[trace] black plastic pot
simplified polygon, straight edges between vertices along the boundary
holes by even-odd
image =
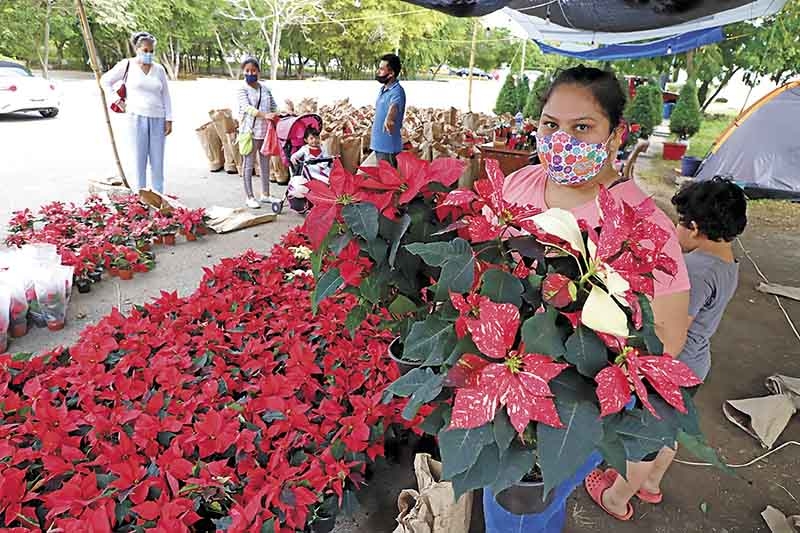
[[[407,361],[402,359],[402,344],[400,341],[400,337],[396,337],[390,344],[388,348],[388,354],[391,359],[396,362],[399,368],[401,375],[405,375],[412,370],[421,366],[423,361]]]
[[[77,288],[78,292],[83,294],[91,292],[91,280],[83,278],[75,281],[75,285]]]
[[[312,533],[330,533],[334,528],[336,520],[336,517],[317,517],[311,525],[311,529]]]
[[[102,270],[98,269],[89,273],[87,275],[89,279],[92,283],[96,283],[101,281],[102,275]]]
[[[553,499],[554,495],[554,491],[549,492],[547,499],[543,500],[544,482],[521,482],[502,491],[495,497],[497,502],[506,510],[514,514],[523,515],[537,514],[541,513],[549,506]]]

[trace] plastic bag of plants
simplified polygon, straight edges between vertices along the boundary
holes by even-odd
[[[8,336],[10,320],[9,318],[10,304],[10,292],[7,287],[0,285],[0,353],[6,352],[8,345]]]
[[[10,299],[9,320],[9,332],[12,337],[19,337],[23,336],[27,333],[28,325],[28,311],[29,307],[26,295],[26,280],[21,274],[13,270],[9,270],[4,272],[0,272],[0,290],[7,291]]]
[[[71,269],[59,268],[39,268],[35,276],[34,281],[38,310],[41,314],[46,326],[52,331],[57,331],[63,329],[65,323],[68,300],[67,293],[68,277],[71,281],[72,273]]]

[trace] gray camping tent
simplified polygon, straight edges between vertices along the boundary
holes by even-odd
[[[730,176],[746,190],[751,198],[762,197],[800,199],[800,109],[800,80],[787,84],[775,90],[757,102],[736,119],[716,142],[695,175],[696,180],[707,180],[717,175]]]

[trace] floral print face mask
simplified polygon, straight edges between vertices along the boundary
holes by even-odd
[[[548,177],[553,182],[562,185],[578,185],[589,181],[596,177],[609,157],[609,152],[605,142],[597,144],[583,142],[563,131],[560,130],[550,135],[541,137],[537,135],[537,150]]]

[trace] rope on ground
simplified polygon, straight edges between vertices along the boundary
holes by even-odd
[[[737,242],[748,259],[751,262],[759,276],[763,279],[764,282],[769,283],[768,279],[761,270],[752,257],[747,249],[745,248],[743,243],[739,237],[737,237]],[[779,307],[783,313],[791,329],[794,333],[798,340],[800,340],[800,333],[783,305],[780,298],[777,296],[774,297]]]
[[[800,442],[794,441],[788,441],[780,446],[744,464],[727,464],[726,466],[730,468],[746,468],[760,461],[790,445],[800,446]],[[683,465],[703,467],[714,466],[712,463],[698,462],[693,462],[676,459],[675,462]]]

